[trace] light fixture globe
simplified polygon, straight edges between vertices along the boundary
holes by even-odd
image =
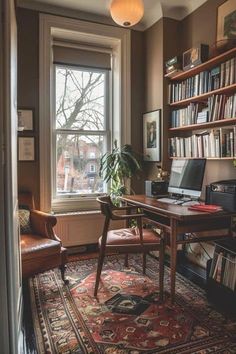
[[[141,0],[113,0],[111,3],[110,7],[110,11],[112,19],[118,24],[125,27],[130,27],[136,24],[140,21],[143,16],[144,12],[144,8],[143,1]]]

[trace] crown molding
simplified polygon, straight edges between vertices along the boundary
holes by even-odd
[[[121,27],[114,23],[109,14],[109,4],[110,0],[105,0],[103,11],[100,5],[99,9],[96,8],[97,13],[93,12],[85,11],[85,9],[90,9],[82,3],[81,8],[83,10],[79,10],[79,0],[77,0],[73,9],[73,1],[67,2],[68,7],[65,7],[65,1],[57,0],[17,0],[17,6],[23,8],[34,10],[40,12],[83,20],[91,22],[109,25],[115,27]],[[141,22],[132,28],[133,30],[144,31],[153,25],[163,17],[171,18],[177,20],[182,20],[198,8],[204,4],[207,0],[155,0],[144,0],[145,10],[144,16]]]

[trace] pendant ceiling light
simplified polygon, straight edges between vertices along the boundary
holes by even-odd
[[[110,8],[111,16],[114,21],[118,24],[125,27],[130,27],[136,24],[140,21],[143,16],[144,12],[144,8],[143,1],[141,0],[113,0],[111,3]]]

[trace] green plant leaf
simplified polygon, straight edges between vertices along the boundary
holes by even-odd
[[[132,149],[132,145],[126,144],[119,148],[115,139],[114,146],[111,153],[105,153],[101,158],[99,174],[106,183],[111,182],[111,194],[119,196],[126,193],[127,189],[125,185],[125,181],[136,175],[141,169],[141,166],[135,154]]]

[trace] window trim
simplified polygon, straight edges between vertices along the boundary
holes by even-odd
[[[52,168],[51,177],[52,194],[51,207],[52,211],[61,211],[70,210],[68,211],[78,210],[78,202],[84,204],[87,199],[86,208],[90,209],[89,206],[91,200],[97,198],[95,197],[102,193],[85,194],[71,195],[62,195],[58,196],[56,190],[56,163],[57,159],[56,152],[56,138],[58,134],[70,134],[79,136],[90,135],[103,136],[106,150],[110,149],[109,137],[111,136],[111,123],[109,119],[109,102],[110,80],[109,78],[110,74],[110,70],[106,69],[101,69],[90,67],[84,67],[80,65],[59,64],[53,63],[53,95],[54,103],[52,109],[53,112],[52,117],[53,122],[52,127],[52,156],[51,154],[52,161],[51,170]],[[96,72],[104,74],[105,87],[104,98],[105,107],[104,114],[105,118],[104,121],[104,130],[87,130],[65,129],[56,128],[55,110],[56,92],[56,68],[65,67],[73,69]],[[94,203],[92,203],[93,209],[94,207]]]
[[[52,125],[51,127],[52,111],[51,103],[53,96],[51,83],[53,73],[52,64],[52,47],[53,39],[68,39],[68,32],[71,38],[81,43],[85,43],[103,47],[104,46],[111,48],[113,57],[113,81],[114,85],[113,96],[113,111],[109,113],[112,115],[112,127],[113,135],[111,140],[117,139],[120,144],[130,143],[131,139],[131,95],[130,90],[131,86],[130,77],[130,72],[131,30],[105,25],[44,14],[40,14],[39,63],[39,85],[40,99],[39,103],[40,143],[40,206],[41,210],[51,212],[52,189],[51,180],[51,141]],[[77,209],[88,210],[89,207],[96,209],[97,204],[94,199],[93,203],[80,202]]]

